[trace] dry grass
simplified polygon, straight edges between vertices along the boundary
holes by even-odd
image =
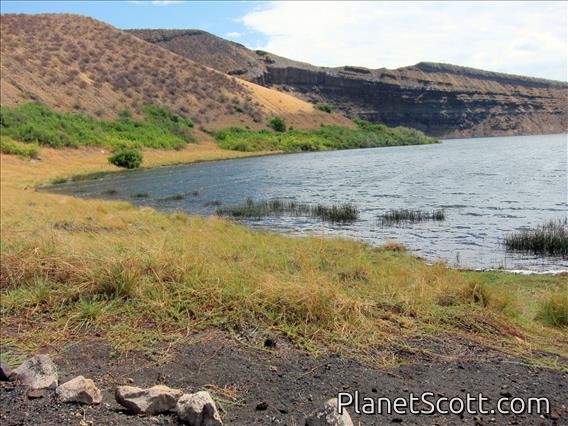
[[[216,217],[192,217],[178,213],[166,214],[120,202],[79,199],[34,191],[33,186],[57,177],[111,169],[103,152],[92,150],[44,150],[40,151],[41,161],[28,161],[2,154],[1,305],[3,322],[2,343],[13,356],[45,346],[55,351],[63,342],[84,338],[96,332],[106,337],[120,351],[157,347],[163,341],[175,342],[197,330],[213,327],[240,333],[252,328],[286,335],[295,343],[313,351],[333,350],[363,358],[376,364],[398,363],[400,353],[432,352],[421,343],[445,334],[458,335],[540,363],[565,365],[553,355],[568,356],[568,341],[565,331],[537,321],[540,301],[566,288],[566,277],[521,277],[505,274],[463,273],[439,264],[430,266],[411,257],[392,244],[385,249],[370,247],[354,241],[313,237],[300,239],[250,230]],[[144,152],[148,164],[210,159],[239,154],[224,152],[207,143],[179,152]]]

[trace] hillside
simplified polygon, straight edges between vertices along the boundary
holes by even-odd
[[[375,70],[353,66],[333,68],[319,67],[285,58],[263,51],[252,51],[241,45],[199,30],[131,30],[130,33],[185,57],[232,75],[266,86],[293,93],[311,102],[327,102],[349,116],[394,126],[402,125],[419,129],[432,136],[447,137],[492,136],[567,132],[568,128],[568,83],[490,72],[451,65],[422,62],[413,66],[391,70],[383,68]]]
[[[127,109],[140,116],[146,103],[161,105],[190,118],[202,129],[214,129],[231,125],[250,126],[254,128],[264,127],[268,118],[275,115],[283,115],[289,124],[299,128],[318,126],[322,124],[344,124],[349,122],[338,114],[331,115],[313,109],[311,104],[293,97],[232,77],[180,56],[92,18],[74,15],[46,14],[42,15],[1,15],[1,93],[2,105],[12,106],[32,101],[44,103],[61,111],[78,111],[102,118],[115,118],[119,111]]]

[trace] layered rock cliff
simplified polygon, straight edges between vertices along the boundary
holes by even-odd
[[[383,68],[374,70],[352,66],[334,68],[320,67],[288,59],[263,51],[252,51],[243,46],[197,30],[131,30],[133,34],[150,42],[158,44],[178,54],[229,74],[266,86],[289,92],[312,102],[326,102],[351,117],[358,117],[392,126],[402,125],[416,128],[436,137],[463,137],[513,135],[568,132],[568,83],[491,72],[444,64],[422,62],[413,66],[391,70]]]

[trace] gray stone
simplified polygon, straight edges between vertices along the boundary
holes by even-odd
[[[181,421],[187,423],[191,426],[221,426],[223,425],[215,404],[209,393],[205,391],[201,391],[193,394],[185,394],[177,401],[176,411]]]
[[[115,394],[115,398],[118,403],[126,408],[131,412],[135,414],[156,414],[169,411],[176,407],[176,402],[182,394],[181,390],[171,388],[161,385],[157,385],[147,389],[130,386],[120,386],[116,388]]]
[[[32,389],[43,389],[47,388],[52,389],[56,388],[58,383],[58,377],[57,368],[48,355],[37,355],[27,360],[12,372],[10,379],[28,386]]]
[[[100,404],[102,400],[102,396],[100,391],[94,384],[93,380],[84,378],[83,376],[78,376],[73,379],[61,385],[56,388],[56,395],[61,402],[74,402],[84,404]]]
[[[332,398],[325,402],[322,410],[315,413],[306,419],[305,426],[354,426],[350,416],[344,408],[342,411],[342,415],[338,414],[338,402],[336,398]]]

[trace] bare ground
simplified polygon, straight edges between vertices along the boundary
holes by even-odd
[[[118,356],[104,340],[91,340],[74,344],[61,351],[54,359],[60,369],[60,384],[80,374],[95,380],[105,396],[100,406],[83,406],[59,403],[51,390],[43,398],[27,399],[25,387],[3,382],[0,389],[0,422],[4,425],[170,425],[179,423],[174,414],[144,417],[129,415],[114,401],[113,392],[116,385],[129,384],[144,387],[162,384],[192,392],[202,389],[209,390],[217,400],[225,424],[238,425],[266,424],[303,425],[305,416],[322,406],[323,402],[341,392],[359,392],[361,397],[406,397],[411,393],[433,392],[438,396],[454,397],[480,393],[489,398],[486,408],[494,407],[498,399],[504,397],[548,397],[551,405],[550,414],[488,415],[463,414],[459,415],[358,415],[351,406],[349,411],[355,424],[374,425],[397,423],[412,425],[486,425],[568,425],[568,372],[535,367],[459,339],[447,343],[452,356],[418,360],[392,369],[378,369],[331,353],[318,357],[294,348],[282,339],[276,340],[275,348],[259,349],[240,343],[222,333],[207,333],[197,336],[194,343],[161,354],[161,360],[140,353]]]

